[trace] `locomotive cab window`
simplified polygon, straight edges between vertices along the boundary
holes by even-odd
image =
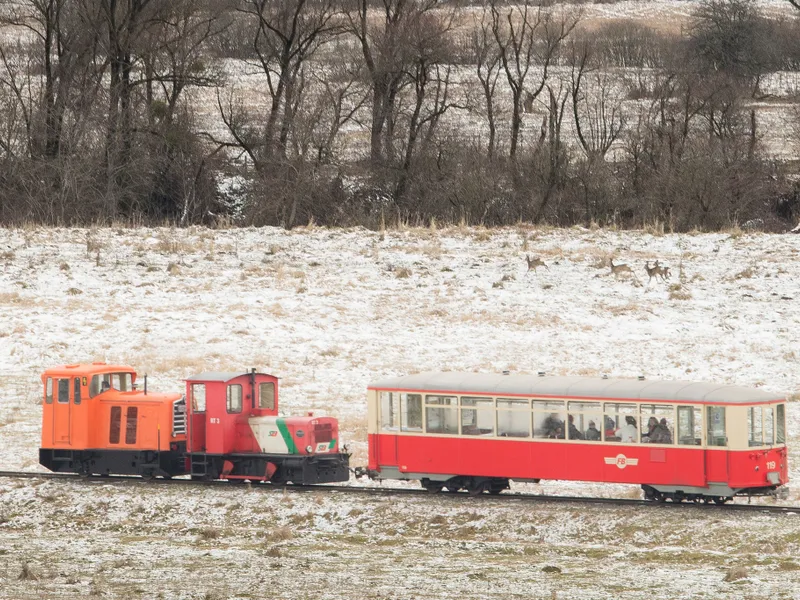
[[[274,382],[265,382],[259,384],[259,408],[270,410],[275,410],[275,387]]]
[[[427,433],[452,434],[458,434],[459,430],[458,415],[458,398],[453,396],[427,395],[426,398],[426,407],[425,416]]]
[[[132,381],[132,373],[109,373],[94,375],[90,384],[89,397],[93,398],[97,395],[111,389],[124,392],[133,390]]]
[[[725,415],[725,406],[707,406],[707,445],[712,446],[723,447],[727,446]]]
[[[397,430],[399,427],[399,394],[390,392],[380,392],[380,416],[381,428],[384,430]]]
[[[58,392],[57,403],[69,403],[69,387],[70,381],[67,379],[58,379]]]
[[[45,400],[46,404],[53,404],[53,378],[47,378],[45,386]]]
[[[545,401],[535,400],[532,404],[533,416],[532,414],[534,438],[565,439],[565,423],[566,417],[563,401]]]
[[[228,413],[242,413],[242,386],[238,384],[227,385],[227,394],[226,405]]]
[[[418,394],[401,393],[400,396],[401,418],[401,431],[422,431],[422,396]]]
[[[206,385],[202,383],[192,383],[190,389],[191,394],[192,410],[193,413],[204,413],[206,410]]]
[[[75,378],[73,381],[73,403],[77,405],[81,404],[81,385],[80,378]]]
[[[785,444],[785,404],[779,404],[776,408],[776,444]]]
[[[494,422],[495,418],[494,407],[494,401],[490,398],[468,397],[461,397],[461,433],[464,435],[472,435],[491,436],[494,432]]]
[[[529,438],[530,434],[531,421],[530,416],[530,405],[528,400],[510,399],[497,399],[497,435],[503,437]]]

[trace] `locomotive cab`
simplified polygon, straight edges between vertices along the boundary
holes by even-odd
[[[329,417],[278,417],[278,377],[253,370],[249,372],[203,372],[186,380],[189,403],[188,434],[189,471],[194,479],[217,479],[303,483],[308,484],[346,481],[349,477],[349,455],[339,452],[337,420]]]
[[[136,372],[128,366],[93,363],[60,366],[48,370],[41,376],[44,387],[40,464],[51,470],[87,474],[125,474],[173,476],[184,473],[185,418],[182,394],[154,394],[136,390]]]

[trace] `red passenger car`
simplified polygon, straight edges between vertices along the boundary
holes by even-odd
[[[369,474],[378,479],[418,480],[431,491],[468,489],[473,495],[486,491],[496,494],[509,487],[509,480],[532,481],[551,479],[641,484],[647,498],[725,502],[736,495],[768,495],[788,482],[784,397],[745,387],[693,382],[462,373],[426,373],[378,381],[368,386]]]

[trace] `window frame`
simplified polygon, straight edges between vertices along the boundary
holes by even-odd
[[[117,445],[120,444],[121,436],[122,406],[113,406],[110,408],[109,423],[109,444]]]
[[[75,377],[73,380],[73,402],[76,406],[81,404],[81,381],[80,377]]]
[[[264,410],[275,410],[275,382],[270,381],[268,382],[260,382],[258,391],[259,397],[258,404],[258,408]],[[264,401],[264,391],[266,385],[271,391],[268,396],[269,403],[265,406]]]
[[[193,382],[190,386],[191,403],[190,401],[191,409],[193,414],[203,414],[207,411],[206,394],[206,383],[195,383]],[[195,388],[202,389],[202,408],[197,408]]]
[[[52,377],[47,377],[45,384],[45,404],[53,404],[54,398],[53,390],[54,386]]]
[[[243,410],[243,392],[241,384],[228,384],[226,387],[226,410],[228,414],[241,414]],[[232,392],[234,388],[238,388],[238,410],[232,410],[232,398],[233,400]]]
[[[125,445],[135,445],[138,431],[138,406],[129,406],[126,411],[125,426]]]
[[[56,402],[59,404],[69,404],[70,398],[70,379],[66,378],[59,378],[56,380],[58,383],[57,387],[58,391],[56,398]]]

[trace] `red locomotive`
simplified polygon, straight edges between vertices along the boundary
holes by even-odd
[[[47,370],[42,376],[44,387],[43,419],[40,463],[50,470],[86,474],[123,474],[170,477],[187,474],[196,479],[217,479],[263,481],[278,483],[312,484],[345,481],[349,478],[349,455],[339,449],[337,420],[329,417],[278,417],[278,381],[276,377],[254,371],[242,373],[205,373],[188,378],[186,393],[157,394],[147,391],[146,378],[143,391],[136,390],[136,373],[131,367],[93,363],[61,366]]]
[[[788,482],[785,418],[785,398],[751,388],[704,383],[597,378],[459,373],[427,373],[378,381],[368,386],[369,475],[378,479],[418,480],[430,491],[467,489],[470,493],[498,493],[509,487],[509,480],[534,481],[550,479],[641,484],[648,500],[688,500],[723,503],[738,495],[767,495]]]

